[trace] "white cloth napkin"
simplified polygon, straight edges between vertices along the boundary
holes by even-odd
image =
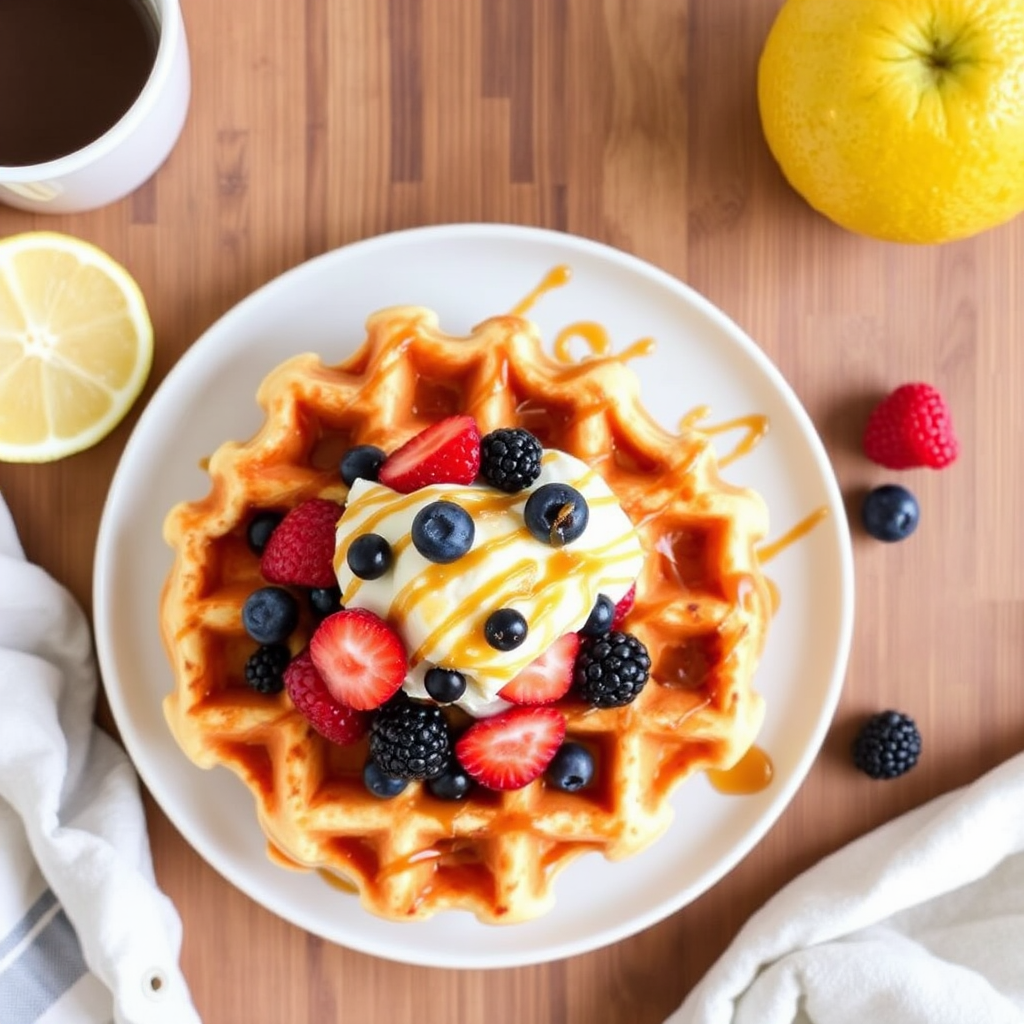
[[[121,748],[92,723],[98,681],[87,620],[69,593],[24,556],[8,509],[0,496],[0,1020],[5,1024],[184,1024],[199,1023],[178,964],[182,927],[172,904],[156,887],[136,775]]]
[[[1024,755],[1018,755],[967,787],[935,799],[850,844],[795,879],[752,916],[732,944],[666,1024],[1012,1024],[1024,1023]]]

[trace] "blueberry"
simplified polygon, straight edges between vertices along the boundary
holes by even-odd
[[[439,500],[425,506],[415,515],[411,529],[412,543],[420,554],[434,563],[447,564],[455,561],[470,551],[475,535],[475,527],[470,513],[451,501]]]
[[[261,512],[256,514],[250,522],[247,529],[247,539],[250,549],[256,554],[262,554],[269,538],[283,517],[280,513],[270,512]]]
[[[374,761],[370,760],[365,765],[363,771],[363,780],[366,787],[373,795],[383,799],[389,799],[398,795],[407,787],[409,780],[405,779],[395,778],[386,774],[378,767]]]
[[[589,511],[586,500],[577,489],[562,483],[547,483],[536,489],[527,500],[524,510],[525,524],[533,536],[542,542],[558,547],[568,544],[582,535],[588,523]]]
[[[425,688],[430,697],[439,703],[446,704],[456,701],[462,696],[466,689],[466,679],[459,671],[438,667],[433,667],[426,672],[424,680]]]
[[[339,586],[327,588],[314,588],[310,590],[308,595],[311,608],[317,617],[324,617],[341,609],[341,594]]]
[[[862,520],[865,529],[870,536],[885,542],[895,542],[909,537],[917,527],[919,519],[919,507],[916,499],[911,492],[899,485],[889,484],[875,488],[866,495],[862,508]]]
[[[438,799],[452,801],[456,801],[465,797],[471,789],[473,784],[471,779],[458,762],[453,760],[442,773],[426,781],[426,787],[431,794]]]
[[[575,792],[587,786],[592,780],[594,773],[594,760],[589,751],[579,743],[565,742],[558,750],[546,770],[546,780],[551,786],[569,792]]]
[[[603,594],[599,594],[591,613],[579,632],[586,636],[598,636],[607,633],[611,628],[615,612],[615,606],[609,597]]]
[[[380,469],[386,458],[386,453],[380,448],[370,445],[359,445],[348,450],[342,457],[339,464],[339,473],[344,483],[350,487],[360,478],[370,481],[377,481]]]
[[[509,651],[518,647],[525,639],[528,631],[528,627],[524,616],[515,609],[503,608],[489,614],[484,626],[485,639],[490,646],[502,651]]]
[[[367,533],[355,539],[348,548],[347,557],[348,566],[356,577],[366,580],[375,580],[384,575],[392,564],[392,550],[386,539],[376,533]]]
[[[243,605],[242,614],[243,625],[250,637],[260,644],[274,644],[283,642],[294,630],[298,622],[299,612],[297,602],[290,592],[280,587],[269,586],[259,589],[250,594]]]

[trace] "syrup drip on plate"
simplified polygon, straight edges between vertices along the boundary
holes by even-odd
[[[774,767],[770,757],[762,748],[753,745],[731,769],[710,769],[705,772],[712,785],[720,792],[731,795],[751,795],[762,791],[770,785],[774,774]]]
[[[563,264],[553,267],[538,284],[518,303],[511,309],[509,315],[523,317],[546,294],[569,283],[572,275],[571,268]]]
[[[779,538],[758,548],[756,552],[759,561],[763,566],[783,551],[804,537],[820,522],[829,515],[828,507],[820,506],[807,515]]]

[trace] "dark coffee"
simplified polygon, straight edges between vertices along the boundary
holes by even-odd
[[[100,137],[123,116],[140,94],[154,65],[158,41],[158,27],[151,9],[143,0],[0,0],[0,166],[22,166],[52,160],[76,151]]]

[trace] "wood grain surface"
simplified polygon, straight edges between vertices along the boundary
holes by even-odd
[[[94,213],[46,218],[0,208],[0,236],[38,227],[66,231],[97,243],[127,265],[148,297],[157,334],[156,362],[144,399],[200,333],[250,291],[314,254],[391,229],[454,221],[504,221],[558,228],[614,245],[655,263],[707,295],[755,338],[793,384],[825,440],[855,519],[863,490],[893,477],[864,460],[857,443],[868,408],[881,393],[908,379],[930,380],[948,395],[964,450],[956,465],[940,474],[918,469],[899,476],[920,498],[923,522],[907,543],[882,546],[854,529],[858,608],[853,653],[838,715],[812,771],[783,817],[736,869],[704,896],[655,927],[604,950],[546,966],[488,972],[415,969],[368,957],[315,939],[256,906],[205,865],[150,802],[148,808],[156,872],[184,919],[183,967],[207,1024],[362,1021],[384,1024],[660,1024],[767,897],[830,850],[935,795],[971,780],[1024,746],[1024,533],[1018,524],[1024,497],[1019,446],[1024,433],[1024,219],[952,246],[911,249],[852,236],[815,214],[784,184],[759,131],[754,88],[757,58],[779,0],[182,0],[193,60],[193,103],[184,133],[168,164],[134,196]],[[124,425],[98,447],[52,466],[0,465],[0,484],[31,556],[90,606],[93,547],[107,486],[142,402]],[[921,726],[926,751],[917,769],[896,782],[875,784],[851,769],[846,751],[862,716],[890,705],[913,713]]]

